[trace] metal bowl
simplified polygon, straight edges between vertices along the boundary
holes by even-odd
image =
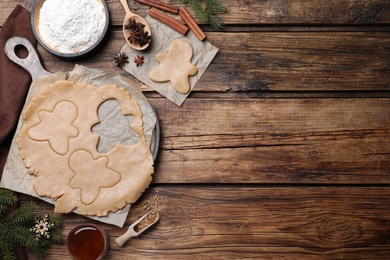
[[[46,0],[35,0],[31,13],[31,20],[32,30],[35,37],[41,46],[46,50],[52,54],[62,58],[69,59],[78,59],[83,58],[96,52],[101,46],[104,42],[108,33],[110,18],[109,10],[105,0],[95,0],[103,5],[106,19],[102,33],[99,37],[96,42],[89,44],[88,43],[89,47],[79,52],[65,53],[49,45],[42,37],[39,30],[39,25],[40,11],[43,5]]]

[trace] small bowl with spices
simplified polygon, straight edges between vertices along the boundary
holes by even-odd
[[[103,43],[108,32],[110,19],[108,6],[104,0],[35,0],[31,14],[31,20],[33,33],[38,42],[44,49],[53,54],[62,58],[73,59],[80,59],[96,52]]]
[[[94,260],[103,259],[107,253],[109,248],[109,238],[106,232],[100,227],[96,225],[92,224],[84,224],[76,227],[70,231],[67,237],[66,242],[66,248],[68,253],[73,259],[78,260]]]

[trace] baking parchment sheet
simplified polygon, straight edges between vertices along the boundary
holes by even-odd
[[[190,29],[187,34],[184,36],[180,34],[168,26],[147,15],[145,19],[151,28],[152,38],[150,45],[146,50],[141,51],[133,50],[127,43],[123,46],[121,51],[125,53],[129,58],[129,62],[123,68],[138,79],[158,92],[177,105],[180,106],[191,92],[216,55],[219,49],[206,40],[200,41]],[[151,80],[148,75],[150,70],[156,67],[160,64],[156,59],[157,54],[162,52],[167,54],[170,43],[178,39],[184,39],[192,45],[194,53],[191,63],[197,67],[198,71],[196,75],[190,77],[190,91],[186,94],[181,94],[175,90],[170,82],[159,83]],[[133,60],[137,55],[144,56],[144,65],[137,67]]]
[[[124,77],[114,74],[108,74],[102,70],[86,68],[82,66],[76,65],[74,69],[68,73],[57,73],[40,79],[33,82],[30,88],[23,111],[31,99],[40,92],[45,85],[53,83],[58,80],[71,80],[79,83],[88,82],[97,87],[110,84],[125,88],[130,94],[132,98],[137,100],[143,114],[144,130],[146,141],[150,147],[154,139],[157,118],[153,109],[136,83]],[[16,137],[20,132],[22,125],[22,117],[20,116],[16,132],[12,142],[8,157],[4,168],[0,186],[9,189],[36,197],[52,204],[57,203],[53,200],[45,197],[40,197],[33,188],[33,184],[35,176],[27,173],[27,170],[20,156],[18,147],[16,143]],[[134,144],[139,142],[139,138],[137,134],[131,135],[123,135],[122,128],[118,127],[100,127],[97,131],[103,140],[108,140],[103,143],[99,143],[97,149],[103,152],[109,151],[118,141],[128,145]],[[100,121],[109,120],[111,125],[116,126],[129,123],[122,120],[128,120],[127,118],[113,116],[120,114],[120,106],[115,106],[115,100],[108,100],[99,107],[98,113]],[[89,217],[98,221],[122,227],[130,209],[130,203],[126,207],[114,213],[110,213],[105,217]],[[77,213],[77,209],[73,212]]]

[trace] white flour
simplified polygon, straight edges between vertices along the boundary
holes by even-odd
[[[40,11],[39,24],[39,30],[41,37],[46,44],[62,53],[66,53],[68,54],[81,52],[91,47],[99,38],[103,32],[106,19],[105,11],[102,3],[101,3],[96,0],[45,0]]]

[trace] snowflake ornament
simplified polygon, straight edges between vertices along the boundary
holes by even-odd
[[[50,222],[49,221],[49,216],[47,213],[42,219],[38,218],[36,219],[34,227],[30,228],[30,231],[36,234],[36,238],[38,239],[42,237],[47,238],[48,238],[49,240],[50,236],[49,230],[55,226],[54,223]]]

